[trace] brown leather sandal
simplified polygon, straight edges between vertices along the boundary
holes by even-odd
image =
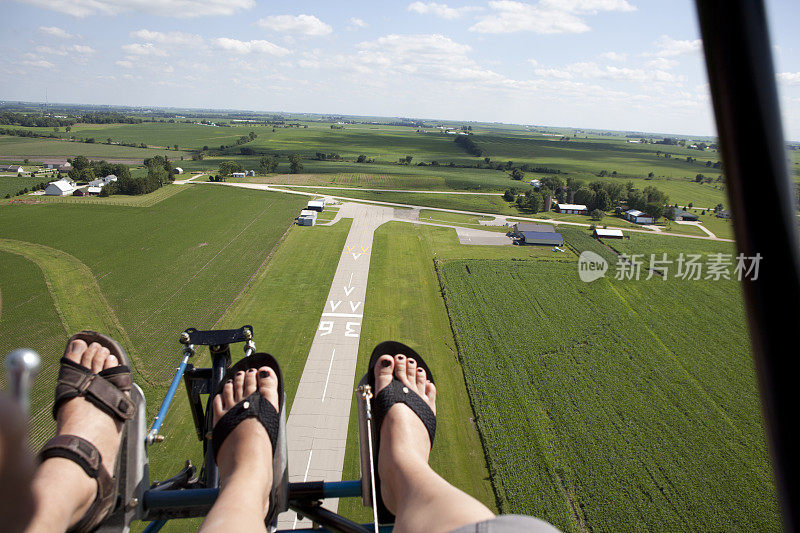
[[[62,356],[53,409],[54,418],[63,402],[81,395],[111,417],[124,423],[134,418],[136,407],[127,393],[131,390],[132,382],[128,356],[122,347],[108,336],[92,331],[82,331],[72,336],[67,343],[79,339],[89,344],[96,342],[105,347],[118,359],[120,365],[94,374],[87,368]],[[88,532],[93,530],[112,513],[117,493],[117,476],[112,477],[102,464],[101,454],[91,442],[74,435],[60,435],[53,438],[44,445],[39,455],[41,462],[54,456],[68,459],[79,465],[89,477],[97,480],[98,487],[96,498],[85,515],[69,531]],[[119,470],[121,463],[119,454],[115,466],[115,474]]]

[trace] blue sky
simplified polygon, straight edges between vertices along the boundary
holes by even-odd
[[[43,101],[46,91],[51,102],[242,109],[472,120],[709,135],[714,129],[693,3],[687,0],[485,0],[479,1],[331,2],[232,0],[0,0],[5,22],[0,38],[0,73],[4,80],[0,93],[1,99]],[[787,0],[767,2],[787,137],[800,140],[800,38],[796,29],[800,16],[800,3]]]

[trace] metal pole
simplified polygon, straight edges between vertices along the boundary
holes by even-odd
[[[13,395],[15,399],[24,413],[25,419],[28,416],[30,403],[30,391],[33,381],[41,366],[41,358],[38,353],[30,349],[24,348],[14,350],[6,357],[5,362],[8,377],[8,381]]]
[[[797,524],[798,494],[798,439],[796,430],[796,375],[794,371],[796,350],[792,337],[800,322],[800,254],[793,196],[787,170],[786,155],[764,5],[761,0],[696,0],[697,7],[717,125],[739,252],[748,257],[762,256],[758,279],[745,279],[742,284],[747,308],[753,354],[761,395],[761,402],[771,453],[776,484],[786,531],[793,531]]]

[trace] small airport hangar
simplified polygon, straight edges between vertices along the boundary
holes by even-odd
[[[513,233],[522,236],[520,235],[524,232],[551,233],[555,233],[555,229],[554,226],[545,224],[536,224],[524,222],[516,222],[513,227]]]
[[[538,231],[520,231],[519,243],[525,245],[538,245],[561,246],[563,245],[563,238],[560,233],[552,231],[536,232]]]

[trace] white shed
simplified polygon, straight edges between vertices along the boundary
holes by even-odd
[[[46,188],[44,194],[54,196],[66,196],[72,194],[75,189],[71,184],[64,180],[57,180],[59,181],[50,182]]]
[[[324,200],[313,200],[308,202],[308,204],[307,209],[321,212],[324,210],[325,202]]]
[[[175,174],[179,175],[184,173],[184,171],[182,168],[178,167],[174,167],[173,172]]]
[[[558,203],[557,208],[558,212],[562,213],[573,214],[588,214],[588,209],[586,205],[580,204],[574,204]]]
[[[232,177],[237,178],[243,178],[247,175],[243,172],[233,172],[232,175]]]
[[[298,225],[303,226],[311,226],[315,225],[316,221],[316,217],[306,216],[301,216],[299,217],[298,218]]]

